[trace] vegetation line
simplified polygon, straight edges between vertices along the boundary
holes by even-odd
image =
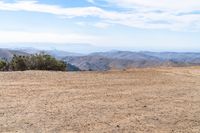
[[[12,59],[10,61],[6,60],[0,60],[0,71],[17,71],[34,70],[44,70],[61,71],[66,71],[67,65],[64,61],[57,60],[57,59],[47,54],[41,53],[40,54],[36,54],[27,56],[22,56],[14,55]]]

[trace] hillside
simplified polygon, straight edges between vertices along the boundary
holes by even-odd
[[[87,56],[67,57],[66,57],[62,59],[82,69],[83,70],[104,70],[117,69],[138,68],[153,67],[168,66],[177,66],[175,67],[182,66],[196,66],[200,65],[200,53],[181,53],[165,52],[161,53],[151,52],[140,52],[120,51],[113,51],[111,52],[107,52],[93,53]]]
[[[2,49],[0,49],[0,59],[4,59],[8,60],[12,59],[13,55],[30,55],[27,53],[22,51],[16,50]]]
[[[15,55],[20,55],[27,56],[33,54],[39,53],[41,52],[31,48],[30,49],[18,50],[12,50],[4,49],[0,49],[0,59],[5,60],[6,60],[10,61],[13,57]],[[36,60],[32,60],[32,61],[34,65],[30,66],[29,65],[31,64],[26,64],[27,62],[29,63],[30,61],[31,60],[27,61],[29,60],[23,61],[26,63],[23,63],[27,65],[21,67],[21,69],[20,68],[19,66],[17,70],[25,70],[26,70],[30,68],[32,68],[34,70],[40,70],[40,69],[44,70],[44,68],[53,70],[58,69],[58,65],[57,67],[55,61],[59,61],[58,62],[61,60],[54,60],[54,58],[50,59],[52,61],[50,62],[46,61],[49,57],[47,58],[46,59],[45,58],[41,56],[42,57],[39,57],[40,58],[44,58],[45,60],[43,62],[45,61],[47,62],[43,63],[44,64],[50,64],[47,66],[44,65],[41,69],[41,67],[36,68],[35,65],[35,64],[39,64],[38,62],[36,63]],[[81,70],[77,67],[69,63],[65,63],[67,64],[66,66],[66,70],[69,71],[79,71]],[[58,57],[60,56],[62,57],[61,55],[65,56],[66,55],[70,53],[67,52],[60,53],[57,51],[55,51],[59,53],[58,54],[57,56],[54,56],[53,55],[53,53],[49,54],[50,53],[47,53],[52,51],[44,52],[50,55],[51,55],[54,57],[59,59]],[[9,67],[14,69],[14,66],[11,66]],[[65,69],[65,65],[63,69],[64,71]],[[55,67],[50,67],[53,65]],[[25,67],[25,66],[29,66],[30,67]],[[38,57],[34,57],[37,59]],[[60,62],[61,64],[63,63],[61,62]]]
[[[79,67],[80,69],[85,70],[102,70],[119,69],[135,68],[137,67],[141,68],[148,67],[153,67],[160,66],[162,62],[163,61],[157,60],[145,59],[147,60],[141,59],[142,60],[138,59],[116,59],[99,56],[94,56],[89,55],[91,56],[72,57],[68,57],[64,58],[65,61],[70,63],[74,65]]]
[[[67,56],[82,56],[82,54],[70,52],[65,51],[61,50],[55,50],[57,49],[51,50],[44,50],[32,48],[31,47],[29,48],[19,48],[15,50],[20,51],[31,54],[41,53],[42,52],[50,55],[53,56],[58,59],[61,59]]]
[[[199,65],[200,63],[200,53],[184,52],[186,53],[182,52],[184,53],[170,52],[143,52],[145,55],[150,56],[156,57],[160,59],[167,60],[172,60],[177,62],[188,63],[195,64]]]
[[[166,52],[144,52],[146,51],[141,52],[121,51],[100,52],[88,54],[89,55],[84,55],[77,53],[73,53],[65,51],[55,50],[40,50],[29,48],[21,48],[23,49],[12,50],[4,49],[0,49],[0,58],[3,59],[11,59],[14,54],[21,55],[25,55],[43,52],[55,57],[55,58],[63,60],[69,64],[70,64],[71,68],[69,69],[78,70],[87,70],[102,71],[114,69],[121,69],[136,68],[157,67],[174,67],[195,66],[199,66],[200,64],[200,53],[188,53]]]
[[[0,132],[33,132],[38,133],[42,132],[55,133],[77,132],[96,133],[122,133],[126,132],[147,133],[199,133],[200,129],[200,80],[200,67],[192,67],[190,68],[170,68],[136,69],[124,71],[94,72],[79,72],[73,73],[67,72],[56,72],[34,71],[16,72],[0,73],[0,95],[1,99],[0,110]]]

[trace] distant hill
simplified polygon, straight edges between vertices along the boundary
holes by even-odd
[[[44,50],[46,51],[42,51],[44,52],[52,56],[53,56],[58,59],[61,59],[67,56],[82,56],[82,54],[69,52],[58,50]]]
[[[35,49],[30,48],[26,49],[23,49],[19,50],[21,49],[16,50],[2,49],[0,49],[0,59],[7,60],[11,60],[14,54],[15,55],[19,55],[26,56],[32,54],[40,53],[42,51]],[[45,53],[49,54],[55,57],[60,57],[61,59],[62,55],[64,57],[69,55],[71,56],[75,54],[67,52],[62,51],[64,52],[60,51],[62,52],[56,51],[45,51]],[[81,70],[77,67],[69,63],[67,63],[67,71],[79,71]]]
[[[156,57],[163,60],[168,60],[177,62],[182,63],[195,64],[199,65],[200,63],[200,53],[196,53],[186,52],[188,53],[184,52],[186,53],[169,52],[141,52],[148,56],[151,56]]]
[[[81,71],[81,69],[69,63],[65,63],[67,64],[67,69],[66,67],[67,71]]]
[[[187,66],[200,65],[200,53],[181,53],[165,52],[161,53],[151,52],[140,52],[120,51],[113,51],[109,52],[105,52],[93,53],[89,55],[85,56],[71,57],[66,57],[62,59],[78,67],[83,70],[104,70],[117,69],[138,68],[152,67],[169,66]]]
[[[14,50],[4,49],[0,49],[0,59],[4,59],[8,60],[12,59],[13,55],[29,55],[29,54],[22,51]]]
[[[43,52],[55,57],[55,58],[60,59],[68,63],[68,67],[67,69],[71,71],[80,70],[88,70],[103,71],[113,69],[120,69],[135,68],[156,67],[165,66],[170,67],[177,66],[175,67],[184,66],[199,66],[200,64],[200,53],[188,53],[166,52],[151,52],[145,51],[141,52],[119,51],[101,52],[93,53],[86,55],[57,50],[40,50],[29,48],[23,48],[21,49],[14,50],[4,49],[0,49],[0,58],[10,60],[14,54],[19,55],[26,55],[38,53]]]
[[[31,54],[34,54],[43,52],[52,56],[53,56],[58,59],[61,59],[67,56],[82,56],[82,54],[69,52],[60,50],[55,50],[57,49],[51,50],[43,50],[32,48],[26,47],[28,48],[17,48],[16,50]]]
[[[70,63],[78,67],[82,70],[103,70],[118,69],[135,68],[139,68],[152,67],[161,66],[163,61],[157,60],[150,59],[152,60],[144,59],[140,59],[142,60],[137,59],[133,60],[129,59],[124,59],[110,58],[99,56],[82,56],[78,57],[67,57],[64,59],[65,61]]]

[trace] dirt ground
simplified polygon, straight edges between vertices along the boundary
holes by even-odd
[[[200,133],[200,67],[193,67],[191,68],[166,68],[144,69],[138,69],[123,71],[97,72],[47,72],[37,71],[15,72],[0,72],[0,132],[39,133],[74,133],[79,132],[88,133]]]

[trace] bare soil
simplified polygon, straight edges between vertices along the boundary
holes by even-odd
[[[200,133],[200,67],[191,67],[189,68],[171,68],[137,69],[122,71],[98,72],[52,72],[36,71],[14,72],[0,72],[0,132],[39,133],[74,133],[78,132],[91,133],[165,133]]]

